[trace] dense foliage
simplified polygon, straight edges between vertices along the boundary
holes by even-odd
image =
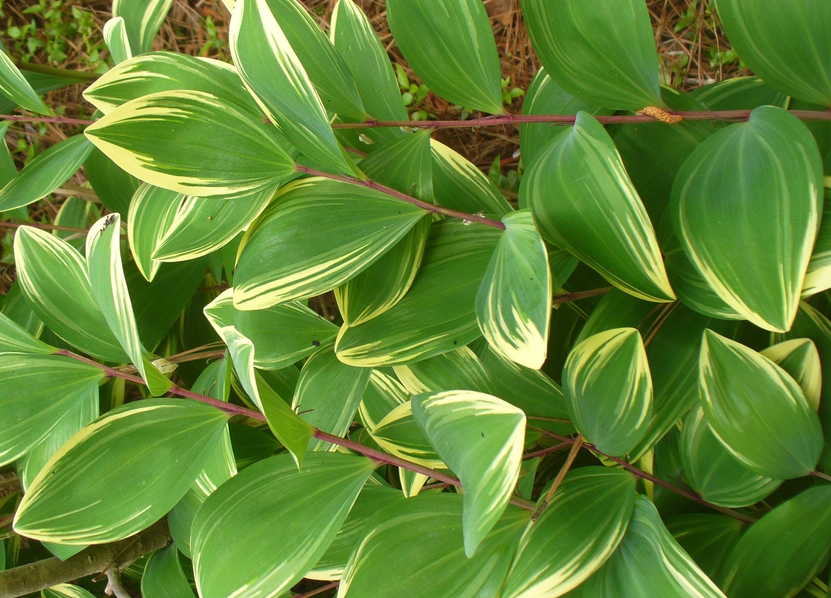
[[[523,116],[504,115],[505,90],[496,46],[482,0],[386,0],[388,24],[407,61],[430,90],[470,112],[492,114],[462,122],[410,122],[397,76],[370,22],[353,0],[339,0],[327,35],[296,0],[224,0],[232,14],[229,44],[233,64],[150,49],[172,0],[115,0],[105,42],[118,64],[87,87],[84,97],[98,109],[94,122],[15,172],[7,151],[0,151],[0,212],[22,209],[55,191],[82,166],[101,207],[74,197],[63,204],[55,227],[22,226],[13,239],[17,279],[0,312],[0,465],[14,465],[23,491],[3,500],[9,554],[36,545],[66,560],[88,547],[122,541],[166,518],[173,542],[130,567],[145,597],[286,598],[302,579],[329,582],[339,598],[430,596],[436,598],[829,597],[831,534],[831,390],[831,342],[831,218],[824,218],[831,135],[831,4],[818,0],[718,0],[715,7],[733,46],[758,77],[732,79],[685,93],[661,86],[654,39],[644,0],[521,0],[523,15],[542,67],[526,95]],[[518,202],[510,202],[473,163],[430,137],[433,128],[521,123],[522,176]],[[49,116],[39,93],[56,82],[25,75],[0,51],[0,92],[22,109]],[[310,308],[309,300],[333,291],[339,312],[328,319]],[[62,584],[43,596],[90,596],[86,589]],[[83,235],[72,232],[103,206],[100,219]],[[107,564],[115,592],[120,564]]]

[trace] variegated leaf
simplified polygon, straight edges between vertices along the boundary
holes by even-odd
[[[438,455],[423,431],[413,416],[413,407],[409,399],[394,408],[378,421],[369,432],[372,439],[385,451],[400,458],[434,469],[447,469],[445,463]]]
[[[831,288],[831,190],[827,186],[824,191],[824,197],[823,212],[820,226],[803,283],[802,297],[811,296]]]
[[[237,308],[247,310],[262,309],[279,303],[315,296],[328,291],[350,279],[377,259],[407,233],[426,212],[422,209],[371,189],[344,182],[321,178],[310,178],[294,182],[282,188],[274,201],[249,229],[240,246],[235,277],[234,303]]]
[[[127,220],[128,241],[138,269],[147,281],[152,281],[161,263],[153,258],[154,253],[171,226],[178,210],[185,197],[183,194],[153,186],[145,183],[136,191],[131,202]]]
[[[276,20],[267,0],[238,0],[231,20],[230,47],[234,62],[242,78],[273,123],[277,125],[291,143],[312,160],[337,171],[352,172],[351,164],[336,140],[321,99],[281,26]]]
[[[463,156],[435,139],[430,139],[433,158],[433,190],[436,204],[472,214],[481,213],[501,216],[514,210],[495,185],[472,163]]]
[[[0,92],[18,105],[33,112],[46,115],[50,113],[49,109],[43,102],[39,96],[17,68],[5,52],[0,49]]]
[[[477,356],[468,346],[456,350],[441,354],[431,358],[406,365],[393,366],[394,372],[409,393],[413,395],[453,390],[469,390],[494,395],[492,383],[489,373]]]
[[[27,330],[18,324],[8,316],[0,312],[0,354],[5,353],[20,353],[49,354],[54,352],[54,348],[40,341],[36,338]],[[4,304],[4,309],[9,302],[8,295]]]
[[[93,295],[110,328],[154,396],[159,396],[168,390],[172,384],[148,360],[146,356],[147,352],[140,340],[132,305],[122,266],[120,239],[120,216],[116,213],[102,218],[91,229],[87,239],[86,250],[89,275]]]
[[[632,450],[641,439],[646,431],[652,415],[653,390],[649,366],[640,333],[633,328],[619,328],[609,330],[592,336],[579,344],[571,351],[563,371],[563,383],[574,424],[584,437],[601,451],[613,455],[622,455]]]
[[[823,207],[823,173],[821,160],[815,141],[803,123],[785,110],[766,106],[754,110],[748,122],[731,125],[708,138],[688,157],[676,179],[670,211],[675,231],[689,259],[715,293],[739,314],[761,328],[773,331],[788,331],[796,314]]]
[[[336,345],[336,351],[340,360],[351,365],[366,367],[374,367],[412,363],[460,348],[475,340],[480,334],[475,315],[475,295],[500,234],[498,229],[481,226],[467,226],[461,221],[448,219],[433,224],[421,268],[410,290],[397,305],[374,319],[354,327],[342,326]]]
[[[15,254],[18,280],[22,291],[32,309],[45,324],[62,339],[86,353],[105,360],[120,363],[128,359],[118,340],[111,330],[92,291],[86,262],[79,252],[66,242],[44,231],[29,227],[21,227],[15,236]]]
[[[718,438],[734,456],[750,469],[762,475],[779,479],[789,479],[803,476],[814,469],[823,447],[823,436],[819,419],[800,387],[781,367],[747,347],[708,330],[704,334],[700,360],[700,388],[702,405],[709,424]]]
[[[280,455],[255,463],[218,488],[206,501],[197,514],[193,531],[193,565],[199,595],[205,598],[233,596],[237,598],[263,598],[282,595],[306,574],[324,554],[335,538],[349,511],[376,465],[369,459],[336,453],[316,453],[302,471],[298,471],[288,455]],[[261,549],[253,552],[249,548],[256,545]]]
[[[92,395],[97,398],[97,388],[104,375],[101,369],[61,357],[54,356],[2,353],[0,359],[0,408],[4,414],[4,425],[0,434],[0,461],[3,465],[13,462],[38,445],[58,426],[65,415]],[[27,475],[26,483],[32,481]]]
[[[112,7],[113,17],[123,17],[133,55],[142,54],[150,50],[154,39],[166,17],[172,4],[172,0],[113,0]]]
[[[418,395],[412,398],[413,416],[428,438],[439,456],[459,477],[464,489],[463,525],[465,552],[470,558],[501,516],[511,497],[519,475],[525,436],[526,417],[522,411],[498,398],[486,394],[469,391],[450,391]]]
[[[185,576],[179,557],[177,544],[173,543],[166,547],[155,551],[147,560],[141,580],[141,590],[143,598],[196,598]]]
[[[596,270],[618,288],[645,300],[663,302],[674,300],[675,296],[669,284],[652,224],[642,203],[626,172],[622,160],[606,130],[589,113],[579,112],[574,127],[567,128],[545,148],[523,179],[520,191],[524,205],[530,206],[542,235],[557,246],[566,249]]]
[[[635,477],[624,471],[598,467],[585,467],[568,473],[538,520],[528,525],[523,536],[502,593],[503,598],[556,598],[578,586],[603,565],[616,549],[623,537],[632,514],[635,502]]]
[[[249,196],[229,199],[186,197],[164,235],[160,240],[152,256],[154,260],[169,262],[188,261],[211,253],[226,246],[253,222],[263,211],[269,203],[273,194],[269,188]]]
[[[125,23],[124,18],[119,15],[108,20],[105,24],[102,33],[108,49],[115,65],[130,59],[133,55]]]
[[[127,102],[158,92],[187,90],[211,93],[260,119],[262,112],[254,99],[246,89],[238,73],[232,65],[216,60],[163,51],[140,55],[115,66],[97,80],[84,91],[84,98],[106,115]]]
[[[225,414],[207,405],[181,399],[151,399],[123,406],[108,413],[76,435],[53,456],[31,485],[16,513],[14,527],[21,535],[35,539],[71,545],[112,542],[129,536],[145,528],[168,512],[185,493],[197,476],[213,444],[219,440],[228,419]]]
[[[216,196],[237,197],[267,189],[274,190],[296,167],[273,130],[252,115],[219,96],[200,91],[179,90],[154,93],[125,103],[86,129],[85,134],[99,149],[123,169],[145,182],[185,194],[206,197]]]
[[[48,195],[67,181],[82,165],[92,149],[92,144],[82,135],[75,135],[53,146],[37,156],[20,172],[0,190],[0,211],[6,211],[28,205]]]
[[[638,495],[635,500],[634,511],[623,539],[614,553],[599,571],[582,584],[574,594],[576,598],[593,598],[597,596],[608,598],[638,598],[648,596],[659,596],[663,598],[726,598],[713,581],[708,578],[666,529],[656,508],[645,495]]]
[[[478,291],[476,302],[477,319],[480,329],[494,351],[528,368],[540,369],[546,360],[551,309],[552,282],[545,245],[535,227],[530,209],[506,215],[503,219],[506,229],[499,241]]]
[[[806,398],[814,410],[818,412],[822,392],[822,371],[819,353],[814,342],[806,338],[798,338],[779,343],[761,351],[760,354],[774,362],[784,370],[800,385]]]

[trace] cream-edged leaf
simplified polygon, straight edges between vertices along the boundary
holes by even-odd
[[[557,83],[572,95],[588,103],[613,109],[636,110],[649,106],[661,106],[659,64],[648,9],[642,0],[596,0],[590,3],[579,0],[521,0],[521,6],[535,52],[548,73]]]
[[[739,314],[761,328],[781,332],[789,329],[796,314],[823,207],[823,175],[822,162],[814,139],[805,125],[793,115],[779,108],[764,106],[754,110],[748,122],[731,125],[708,138],[696,148],[684,164],[675,181],[670,212],[674,229],[689,259],[716,294]]]
[[[158,92],[186,90],[210,93],[257,117],[261,117],[262,113],[257,104],[245,87],[234,66],[213,59],[190,56],[180,53],[162,51],[140,55],[117,65],[98,79],[84,91],[84,98],[106,115],[129,101]]]
[[[820,226],[803,283],[802,297],[808,297],[831,288],[831,190],[827,186],[824,191],[824,197],[823,212]]]
[[[126,405],[111,411],[77,434],[53,456],[30,486],[17,511],[14,523],[15,530],[22,535],[35,539],[74,545],[117,541],[140,531],[159,519],[175,505],[195,480],[212,445],[219,440],[228,418],[225,414],[209,406],[192,401],[175,399],[151,399]]]
[[[623,455],[632,450],[644,435],[652,415],[653,391],[650,370],[640,333],[634,328],[617,328],[596,334],[578,344],[570,353],[563,371],[563,384],[566,395],[569,399],[569,410],[575,425],[584,437],[601,451],[613,455]]]
[[[487,12],[480,0],[433,0],[430,4],[406,0],[387,0],[387,16],[390,28],[397,44],[408,63],[429,88],[450,102],[475,110],[492,113],[502,113],[501,73],[499,57]]]
[[[468,346],[410,364],[393,367],[395,374],[409,393],[413,395],[453,390],[469,390],[493,395],[491,380],[489,373],[477,356]]]
[[[333,453],[310,453],[303,471],[298,471],[289,455],[279,455],[251,465],[217,489],[198,510],[193,530],[193,566],[199,595],[203,598],[263,598],[282,595],[306,574],[323,555],[332,542],[375,465],[367,458]]]
[[[33,311],[55,334],[84,352],[102,359],[119,363],[127,360],[127,355],[110,328],[93,293],[86,262],[80,253],[65,241],[44,231],[30,227],[21,227],[15,235],[15,254],[18,280],[23,294]]]
[[[159,261],[170,262],[188,261],[211,253],[227,245],[252,223],[263,211],[269,203],[273,194],[272,190],[268,189],[247,196],[229,199],[186,197],[167,230],[159,241],[152,258]]]
[[[133,55],[125,24],[124,17],[117,16],[110,19],[105,23],[102,33],[106,44],[114,63],[118,64],[130,59]]]
[[[0,313],[0,354],[7,353],[19,353],[48,354],[53,353],[55,349],[37,339],[27,330],[21,326],[4,313]],[[9,296],[7,295],[4,305],[9,303]]]
[[[39,114],[49,115],[50,111],[28,81],[24,77],[5,52],[0,49],[0,92],[16,104],[24,108]]]
[[[551,315],[551,304],[552,282],[545,245],[534,224],[530,209],[506,215],[503,219],[506,229],[499,241],[478,291],[476,303],[477,319],[480,329],[494,351],[528,368],[535,369],[541,368],[547,356],[548,334]]]
[[[153,258],[154,253],[173,222],[177,212],[185,196],[179,193],[150,185],[145,183],[136,191],[130,204],[127,220],[127,229],[129,245],[137,266],[143,277],[148,281],[152,281],[161,263]]]
[[[111,330],[155,397],[169,390],[171,383],[146,358],[146,350],[141,343],[134,313],[122,266],[120,238],[120,216],[116,213],[103,218],[93,225],[87,238],[86,250],[88,271],[93,295]]]
[[[260,309],[280,303],[315,296],[326,292],[347,281],[372,263],[404,236],[426,213],[422,209],[371,189],[344,182],[321,178],[310,178],[294,182],[282,188],[273,202],[250,227],[240,246],[235,277],[234,302],[237,308],[247,310]]]
[[[275,132],[255,116],[217,95],[201,91],[178,90],[154,93],[125,103],[86,129],[85,134],[105,154],[124,170],[141,180],[157,186],[186,194],[204,197],[219,196],[242,196],[266,189],[274,190],[283,180],[294,172],[295,166]]]
[[[816,346],[812,340],[805,338],[797,338],[779,343],[761,351],[760,354],[778,365],[784,370],[800,385],[806,398],[814,410],[818,412],[822,393],[822,371],[819,353]]]
[[[700,390],[703,409],[712,430],[729,451],[748,468],[764,476],[781,479],[790,479],[806,475],[815,468],[823,447],[823,437],[819,418],[800,387],[788,373],[769,359],[745,346],[707,330],[702,344],[700,362]]]
[[[437,140],[431,138],[431,146],[433,158],[433,189],[435,204],[472,214],[480,213],[502,215],[509,213],[514,210],[496,186],[475,165],[460,154]]]
[[[309,158],[337,171],[352,172],[352,167],[336,140],[328,119],[325,108],[298,56],[266,0],[238,0],[231,21],[230,34],[230,47],[234,62],[242,78],[273,123],[277,125],[289,141]]]
[[[4,424],[0,433],[0,463],[7,464],[16,460],[45,440],[66,414],[85,402],[91,394],[97,399],[98,384],[103,378],[103,370],[72,360],[55,356],[2,353],[0,357],[0,408],[4,415]],[[27,485],[32,479],[26,474]]]
[[[413,415],[441,459],[460,477],[464,490],[464,503],[463,518],[465,551],[468,556],[473,556],[479,545],[500,518],[511,497],[519,475],[525,436],[525,415],[521,410],[491,395],[469,391],[447,391],[439,393],[416,395],[412,400]]]
[[[0,190],[0,211],[6,211],[28,205],[48,195],[67,181],[83,164],[93,147],[83,135],[75,135],[62,141],[36,156],[31,162]]]
[[[665,302],[674,300],[675,296],[669,284],[652,224],[638,194],[627,174],[621,158],[610,136],[599,122],[586,112],[579,112],[574,126],[566,129],[543,150],[523,179],[520,191],[523,204],[531,207],[541,235],[557,246],[566,249],[596,270],[615,286],[637,297],[650,301]]]
[[[581,598],[592,598],[599,596],[610,598],[637,598],[651,596],[666,598],[726,598],[714,582],[708,578],[666,529],[656,508],[645,495],[638,495],[635,500],[634,511],[623,539],[613,554],[599,571],[582,584],[574,596]]]
[[[172,5],[172,0],[113,0],[112,7],[112,13],[114,17],[123,17],[127,34],[133,54],[137,55],[147,52],[151,49],[154,39],[166,17]]]
[[[455,350],[470,343],[480,335],[475,313],[475,295],[499,236],[500,230],[483,226],[466,226],[462,221],[449,219],[433,223],[420,270],[410,290],[394,307],[373,319],[354,327],[342,326],[336,345],[336,351],[340,360],[352,365],[367,367],[407,364]]]
[[[528,525],[523,536],[502,593],[503,598],[556,598],[578,586],[603,565],[622,540],[633,511],[636,493],[634,477],[626,471],[597,467],[585,467],[568,473],[538,520]]]

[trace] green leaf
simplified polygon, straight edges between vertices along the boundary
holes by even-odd
[[[501,231],[485,226],[466,226],[459,220],[445,220],[433,224],[421,268],[410,290],[398,304],[374,319],[354,327],[343,326],[336,345],[337,357],[345,363],[362,367],[373,367],[411,363],[460,348],[475,340],[480,334],[475,315],[475,295]]]
[[[352,172],[352,167],[336,140],[328,119],[325,108],[300,60],[266,0],[238,0],[231,20],[230,45],[232,56],[241,76],[272,122],[276,124],[290,142],[311,159],[337,171]]]
[[[60,584],[49,587],[51,588],[42,590],[42,598],[95,598],[90,592],[80,587],[68,584]]]
[[[823,568],[828,559],[828,547],[831,541],[831,487],[822,486],[807,490],[769,512],[746,532],[729,555],[723,569],[722,586],[731,598],[791,598]]]
[[[262,113],[253,97],[248,92],[235,68],[230,64],[207,58],[199,58],[173,52],[154,52],[135,57],[114,67],[98,79],[84,91],[84,98],[104,113],[108,114],[125,103],[147,95],[167,91],[199,91],[212,94],[261,119]]]
[[[171,387],[171,383],[145,357],[146,352],[140,340],[130,297],[122,267],[120,237],[120,216],[116,213],[102,218],[92,228],[87,238],[86,249],[89,274],[93,294],[110,328],[154,396],[158,396],[164,393]]]
[[[367,522],[380,510],[389,505],[402,503],[405,498],[401,492],[388,486],[374,486],[371,478],[357,499],[333,542],[311,571],[305,574],[307,579],[330,580],[340,579],[351,555],[360,544],[369,531],[366,527]]]
[[[824,202],[820,228],[812,251],[811,258],[803,283],[802,296],[807,297],[831,288],[831,189],[826,187],[824,193]]]
[[[599,467],[585,467],[568,473],[539,519],[528,526],[523,536],[502,593],[505,598],[555,597],[564,594],[582,583],[610,557],[622,539],[632,514],[635,502],[635,480],[629,472]]]
[[[653,385],[653,417],[644,436],[630,455],[632,461],[637,460],[655,445],[699,400],[699,390],[698,367],[703,334],[707,327],[723,334],[728,334],[735,328],[732,323],[710,319],[682,306],[678,306],[663,321],[646,349]]]
[[[91,393],[97,398],[98,383],[103,379],[104,375],[101,369],[61,357],[41,355],[27,355],[11,353],[1,353],[0,359],[0,409],[4,414],[4,425],[0,434],[0,462],[4,465],[14,461],[41,443],[71,410],[86,402]]]
[[[193,562],[199,595],[203,598],[219,598],[233,595],[238,598],[277,596],[290,588],[305,575],[323,555],[332,542],[375,465],[366,458],[340,454],[319,453],[310,454],[303,471],[298,472],[289,455],[279,455],[252,465],[217,489],[206,501],[197,514],[193,531]]]
[[[636,328],[640,329],[654,311],[654,304],[641,300],[617,289],[612,289],[602,297],[583,326],[575,342],[576,345],[596,334],[616,328]]]
[[[824,24],[831,18],[831,7],[821,2],[806,2],[778,4],[774,6],[758,0],[717,0],[716,5],[718,15],[731,44],[754,73],[784,93],[806,101],[826,106],[831,104],[831,69],[829,65],[831,38]]]
[[[659,84],[659,65],[649,13],[645,3],[640,0],[603,0],[587,3],[580,0],[551,1],[547,0],[521,0],[521,6],[535,52],[551,78],[571,95],[593,105],[619,110],[637,110],[651,105],[662,106]]]
[[[731,454],[713,433],[705,417],[702,408],[698,407],[691,410],[684,420],[680,448],[683,466],[684,479],[704,500],[717,505],[734,508],[750,506],[762,500],[773,492],[783,482],[756,473],[747,468]]]
[[[261,309],[279,303],[315,296],[326,292],[350,279],[377,259],[407,233],[426,212],[422,209],[374,190],[344,182],[321,178],[310,178],[294,182],[282,188],[273,202],[250,227],[240,246],[235,277],[234,302],[239,310]]]
[[[371,374],[371,368],[353,367],[340,362],[334,352],[332,345],[327,345],[309,358],[302,369],[292,402],[292,408],[305,421],[316,428],[336,436],[344,436],[349,429],[357,411]],[[332,451],[335,447],[320,441],[313,441],[311,450],[320,450],[328,447]]]
[[[587,580],[576,593],[576,596],[616,598],[641,598],[647,596],[666,598],[726,598],[715,585],[701,570],[666,529],[654,505],[644,495],[638,495],[635,500],[634,512],[623,539],[615,552],[600,570]]]
[[[165,548],[158,550],[151,555],[146,564],[141,581],[141,591],[143,598],[196,598],[188,583],[181,565],[176,544],[171,544]]]
[[[18,459],[15,465],[22,488],[26,491],[36,477],[55,453],[75,435],[99,416],[99,390],[96,382],[100,382],[101,375],[97,380],[93,380],[82,390],[77,387],[74,391],[70,389],[70,396],[57,401],[63,412],[57,411],[49,405],[45,406],[41,403],[41,408],[48,413],[38,414],[38,419],[51,418],[50,424],[51,428],[46,436]]]
[[[473,351],[467,347],[462,348],[435,356],[415,363],[393,367],[395,373],[408,392],[413,395],[452,390],[467,390],[493,394],[491,381],[488,371]]]
[[[514,210],[495,185],[473,164],[460,154],[438,141],[431,139],[431,146],[433,158],[433,190],[436,204],[449,208],[472,214],[479,212],[501,216]]]
[[[262,410],[267,419],[269,428],[282,445],[290,451],[298,468],[302,467],[309,446],[314,433],[314,428],[299,417],[295,411],[289,407],[288,403],[273,390],[264,380],[260,374],[256,372],[255,376]]]
[[[552,282],[545,245],[534,224],[530,209],[505,215],[503,219],[506,229],[500,239],[478,291],[476,302],[477,319],[480,329],[494,351],[528,368],[540,369],[546,360],[551,309]]]
[[[357,325],[374,317],[394,306],[405,294],[412,284],[420,265],[432,221],[426,214],[393,248],[368,267],[335,291],[341,315],[347,325]],[[360,162],[359,168],[372,180],[432,204],[433,200],[431,143],[429,133],[421,132],[410,135],[372,154]]]
[[[123,17],[133,54],[137,55],[150,51],[154,39],[166,17],[172,4],[172,0],[113,0],[112,9],[113,17]]]
[[[518,539],[530,516],[527,511],[509,508],[482,543],[474,557],[466,558],[462,538],[462,497],[445,493],[424,495],[385,507],[365,525],[369,532],[353,554],[344,572],[339,591],[340,598],[396,598],[423,594],[427,581],[431,598],[456,598],[460,597],[483,598],[496,596],[505,578]]]
[[[244,196],[267,189],[273,190],[294,171],[294,164],[273,130],[251,114],[219,96],[199,91],[179,90],[155,93],[125,103],[86,129],[85,134],[97,147],[127,172],[148,183],[185,194],[205,197],[218,196]]]
[[[285,37],[289,46],[296,54],[321,100],[327,112],[359,121],[363,121],[367,116],[356,84],[346,64],[333,45],[307,11],[305,7],[295,0],[266,0],[267,5]]]
[[[623,455],[631,451],[644,436],[652,414],[653,390],[649,366],[640,333],[634,328],[618,328],[594,335],[578,344],[571,352],[563,370],[563,382],[566,395],[569,399],[569,410],[575,425],[584,437],[601,451],[613,455]]]
[[[31,485],[16,513],[14,528],[20,534],[34,539],[72,545],[111,542],[125,538],[147,527],[168,512],[186,492],[198,474],[214,443],[218,441],[228,419],[225,414],[209,406],[187,400],[169,399],[150,399],[115,409],[85,428],[55,454]]]
[[[754,109],[761,106],[770,105],[787,109],[790,99],[787,94],[782,93],[758,77],[735,77],[700,87],[692,91],[691,95],[710,110],[714,111],[721,110]]]
[[[29,83],[23,76],[5,52],[0,49],[0,92],[7,97],[12,100],[15,104],[39,114],[48,115],[50,111]]]
[[[252,223],[263,211],[269,203],[274,193],[270,188],[250,196],[229,199],[186,197],[164,235],[160,240],[152,256],[156,260],[170,262],[186,261],[209,254],[227,245]]]
[[[813,137],[800,120],[783,110],[771,106],[754,109],[748,122],[735,124],[716,133],[702,143],[685,162],[674,184],[671,212],[675,231],[693,265],[719,297],[743,317],[765,330],[782,331],[789,329],[797,311],[804,277],[818,229],[823,200],[819,193],[823,186],[822,163]]]
[[[714,318],[728,320],[744,320],[745,318],[719,296],[696,268],[680,245],[676,236],[672,234],[672,239],[664,246],[665,254],[665,266],[674,291],[681,302],[685,305],[699,313]]]
[[[105,24],[102,32],[106,44],[114,63],[118,64],[130,59],[133,55],[124,19],[123,17],[117,16],[108,20]]]
[[[778,365],[784,370],[800,385],[806,398],[814,411],[818,411],[821,399],[822,379],[822,372],[820,358],[816,345],[810,339],[798,338],[779,343],[764,350],[759,353]]]
[[[240,335],[250,340],[254,347],[254,366],[261,369],[277,370],[295,363],[317,351],[317,346],[324,345],[335,338],[338,328],[300,302],[291,302],[256,311],[240,311],[233,307],[233,289],[228,289],[207,306],[204,311],[208,320],[222,338],[227,336],[223,329],[230,327]]]
[[[550,77],[544,68],[540,68],[531,83],[524,99],[522,109],[522,115],[577,115],[581,110],[594,116],[612,114],[613,110],[598,107],[580,100],[569,94]],[[549,123],[525,123],[520,126],[520,145],[522,152],[522,159],[525,167],[529,168],[548,143],[562,131],[565,125],[553,125]]]
[[[368,429],[371,438],[385,451],[400,458],[434,469],[447,469],[444,461],[440,459],[431,443],[414,417],[412,404],[409,399],[387,413],[372,429]],[[408,489],[404,488],[406,495]]]
[[[534,425],[556,430],[568,435],[575,429],[569,424],[554,424],[555,428],[542,420],[532,421],[536,418],[562,419],[566,420],[570,417],[567,408],[567,402],[562,390],[549,376],[539,370],[531,370],[504,358],[488,347],[481,355],[481,363],[489,374],[493,394],[523,410]]]
[[[709,513],[696,513],[676,517],[666,520],[667,529],[681,546],[693,559],[706,575],[712,579],[720,579],[719,573],[723,566],[727,557],[740,538],[744,524],[735,518]]]
[[[71,245],[55,236],[31,227],[21,227],[15,235],[15,253],[17,273],[23,294],[35,313],[59,337],[89,354],[102,359],[119,363],[125,361],[127,357],[118,340],[110,329],[93,293],[85,260]]]
[[[84,162],[92,149],[92,146],[83,135],[75,135],[51,147],[36,157],[6,185],[0,191],[0,211],[6,211],[28,205],[50,194],[68,180]]]
[[[771,361],[748,348],[708,330],[705,334],[700,356],[700,385],[702,405],[711,429],[731,453],[748,468],[762,475],[779,479],[789,479],[804,476],[814,469],[823,447],[822,430],[819,419],[797,383],[781,368]]]
[[[666,275],[652,224],[626,172],[619,154],[605,129],[589,113],[579,112],[574,127],[567,128],[547,146],[524,177],[520,191],[524,204],[530,206],[543,236],[556,245],[569,251],[596,270],[618,288],[645,300],[663,302],[675,299]]]
[[[139,180],[123,170],[98,149],[94,147],[84,163],[84,170],[94,191],[104,206],[112,212],[120,212],[124,218],[128,213],[130,203],[135,192],[141,184]]]
[[[387,0],[387,19],[396,42],[408,63],[429,88],[445,99],[469,109],[492,113],[502,113],[501,70],[497,48],[486,10],[479,0],[436,0],[429,4],[400,0]]]
[[[38,340],[22,327],[3,313],[0,313],[0,354],[7,353],[24,353],[47,354],[54,352],[53,348]]]
[[[351,0],[339,0],[332,14],[329,31],[330,39],[354,78],[355,83],[368,116],[380,121],[408,121],[407,111],[401,100],[401,94],[386,50],[365,13]],[[393,129],[373,128],[361,131],[376,142],[390,143],[404,135],[401,131]]]
[[[185,195],[150,185],[145,183],[135,193],[131,202],[127,220],[128,241],[137,266],[144,278],[149,281],[153,280],[161,263],[152,257],[158,246],[173,222],[179,207]]]
[[[473,556],[479,545],[497,522],[509,502],[519,475],[524,445],[526,417],[522,411],[496,397],[472,391],[449,391],[438,393],[416,395],[412,400],[413,415],[439,456],[460,478],[464,491],[463,525],[465,552],[468,557]]]
[[[373,369],[359,407],[360,420],[370,433],[375,430],[379,423],[384,417],[401,404],[408,403],[410,399],[410,395],[403,385],[393,376],[386,373],[379,369]]]

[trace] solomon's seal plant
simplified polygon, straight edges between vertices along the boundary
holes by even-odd
[[[399,48],[424,85],[449,102],[486,115],[462,121],[409,121],[393,65],[366,16],[352,0],[339,0],[326,34],[296,0],[224,0],[232,15],[228,42],[233,64],[150,49],[170,0],[116,1],[104,37],[118,64],[84,91],[98,111],[84,131],[54,146],[2,182],[0,211],[16,210],[51,194],[82,166],[107,215],[78,235],[90,212],[79,198],[65,202],[58,227],[21,226],[13,239],[17,279],[0,312],[0,465],[14,467],[22,488],[0,505],[10,556],[22,545],[43,547],[66,563],[44,560],[0,573],[0,594],[11,596],[53,586],[48,596],[87,596],[64,582],[104,570],[119,593],[119,569],[142,554],[153,553],[129,568],[147,597],[256,598],[288,596],[304,577],[341,598],[707,597],[768,598],[828,596],[831,523],[831,220],[826,207],[831,131],[831,4],[814,0],[718,0],[714,5],[732,44],[757,77],[732,79],[685,93],[663,87],[645,0],[521,0],[522,14],[542,66],[526,95],[522,115],[505,114],[499,55],[482,0],[386,0],[388,22]],[[430,137],[436,129],[521,124],[522,178],[517,202],[510,202],[467,158]],[[0,92],[21,108],[54,119],[29,79],[0,52]],[[339,312],[326,319],[310,308],[308,300],[333,291]]]

